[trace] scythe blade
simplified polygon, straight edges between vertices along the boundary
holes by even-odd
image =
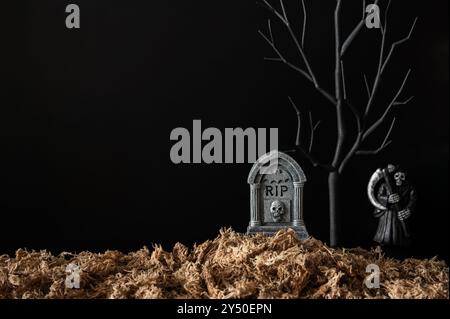
[[[383,210],[387,210],[387,208],[379,203],[375,195],[375,188],[378,182],[382,179],[383,179],[383,173],[381,169],[377,169],[374,173],[370,179],[367,187],[367,191],[368,197],[373,206],[374,206],[378,209]]]

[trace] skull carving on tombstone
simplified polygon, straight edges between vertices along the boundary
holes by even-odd
[[[270,211],[274,222],[280,222],[282,219],[284,212],[284,208],[283,203],[278,200],[274,200],[276,201],[273,201],[270,207]]]

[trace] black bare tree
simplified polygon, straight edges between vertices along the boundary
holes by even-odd
[[[299,0],[303,12],[302,31],[297,35],[289,19],[284,0],[280,0],[276,7],[267,0],[258,0],[258,4],[269,10],[275,20],[286,28],[289,37],[294,43],[303,65],[296,65],[288,60],[275,41],[272,26],[272,20],[268,19],[267,25],[268,31],[264,32],[260,30],[258,32],[271,48],[277,57],[265,59],[283,64],[292,70],[300,74],[314,86],[318,93],[324,97],[332,104],[336,118],[336,145],[331,163],[322,163],[316,159],[312,153],[315,132],[319,126],[320,122],[314,123],[310,112],[309,115],[309,142],[306,146],[301,141],[301,112],[290,96],[290,102],[297,114],[298,124],[295,147],[293,151],[298,152],[311,162],[313,166],[324,169],[328,174],[330,233],[330,245],[337,246],[339,242],[340,210],[338,203],[338,193],[341,177],[351,159],[355,156],[362,155],[375,155],[381,152],[391,144],[390,136],[395,124],[396,118],[389,115],[393,108],[400,105],[405,105],[411,101],[413,97],[403,101],[400,99],[412,70],[408,70],[394,96],[379,118],[372,120],[370,118],[378,89],[391,59],[398,46],[409,40],[417,23],[416,17],[406,37],[391,44],[390,49],[386,41],[388,22],[387,18],[390,5],[390,0],[384,13],[384,21],[380,27],[381,42],[378,63],[375,77],[371,85],[366,74],[362,75],[367,93],[367,103],[358,107],[354,106],[347,95],[344,67],[344,56],[356,38],[366,27],[366,2],[363,0],[363,17],[349,35],[345,38],[341,36],[341,19],[342,0],[337,0],[334,15],[335,62],[334,77],[334,94],[330,93],[321,86],[305,53],[305,35],[307,23],[307,12],[304,0]],[[379,147],[371,150],[365,150],[364,145],[370,136],[385,123],[392,119],[390,126]],[[355,120],[357,129],[354,134],[350,134],[347,123]],[[353,117],[349,118],[345,115],[352,113]],[[350,112],[345,112],[345,108],[349,108]],[[378,0],[373,4],[378,5]]]

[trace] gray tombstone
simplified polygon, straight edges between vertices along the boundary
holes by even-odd
[[[251,217],[247,232],[248,234],[261,233],[271,235],[282,229],[291,228],[297,233],[299,239],[307,239],[309,236],[304,223],[303,216],[303,188],[306,181],[305,175],[303,171],[296,161],[289,156],[279,151],[273,151],[262,156],[253,166],[248,177],[248,182],[250,186],[250,195],[251,201],[250,205]]]

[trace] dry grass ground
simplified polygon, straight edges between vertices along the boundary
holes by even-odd
[[[146,248],[127,254],[112,250],[101,254],[85,252],[75,255],[64,253],[56,257],[45,251],[33,252],[18,250],[14,258],[7,255],[0,256],[0,298],[449,298],[449,269],[445,263],[434,259],[428,260],[409,259],[401,261],[385,258],[379,249],[368,251],[361,249],[332,249],[317,240],[298,241],[292,231],[283,231],[272,237],[242,235],[229,230],[223,230],[217,238],[189,249],[181,244],[177,244],[170,253],[157,246],[150,250]],[[364,284],[366,265],[374,263],[381,268],[381,288],[369,290]],[[81,289],[65,289],[66,267],[70,263],[77,263],[81,269]]]

